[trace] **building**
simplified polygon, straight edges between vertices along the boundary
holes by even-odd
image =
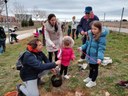
[[[15,14],[15,16],[16,20],[20,21],[25,20],[29,21],[30,18],[32,18],[32,15],[26,14]]]

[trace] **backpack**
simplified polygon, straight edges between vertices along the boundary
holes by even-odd
[[[23,64],[22,63],[23,57],[26,52],[25,50],[25,52],[21,52],[18,59],[16,63],[16,68],[17,70],[21,70],[23,68]]]
[[[20,70],[24,67],[22,61],[25,53],[27,52],[31,53],[30,52],[26,50],[25,52],[21,52],[18,59],[16,63],[16,69],[19,70]],[[32,53],[35,57],[36,58],[37,58],[36,55],[35,55]]]

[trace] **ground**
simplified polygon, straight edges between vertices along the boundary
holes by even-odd
[[[128,34],[120,34],[113,32],[112,32],[108,35],[107,40],[107,46],[105,54],[105,56],[108,56],[112,58],[113,59],[113,63],[106,66],[102,66],[102,64],[99,68],[99,75],[97,79],[97,86],[96,86],[92,88],[87,88],[84,83],[83,80],[88,74],[88,68],[84,70],[79,70],[77,59],[78,60],[80,56],[80,54],[77,50],[77,49],[81,44],[81,36],[79,39],[75,40],[75,44],[74,48],[76,57],[76,60],[73,62],[71,62],[71,66],[69,68],[69,73],[72,77],[68,80],[64,80],[62,86],[58,88],[54,88],[51,84],[50,80],[51,74],[48,75],[50,76],[46,78],[46,82],[44,85],[40,86],[39,85],[41,95],[44,96],[76,96],[74,95],[77,94],[83,94],[79,96],[104,96],[105,96],[106,91],[107,92],[111,94],[111,96],[128,96],[128,89],[117,86],[114,85],[121,80],[128,80],[128,62]],[[20,79],[19,74],[19,73],[15,68],[15,63],[18,57],[19,53],[25,50],[26,46],[26,45],[33,37],[22,40],[18,43],[12,44],[14,45],[7,44],[7,48],[6,52],[2,55],[0,55],[0,96],[3,96],[6,92],[16,90],[15,85],[22,82]],[[45,47],[44,46],[43,50],[46,55],[47,53]],[[41,37],[40,37],[41,39],[43,38]],[[76,95],[77,96],[78,96],[80,95]]]

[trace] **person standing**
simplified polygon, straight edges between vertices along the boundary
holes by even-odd
[[[77,25],[76,19],[75,21],[76,17],[74,15],[72,18],[72,27],[71,25],[72,31],[72,36],[73,40],[75,38],[75,34]]]
[[[99,18],[95,15],[94,14],[91,6],[87,6],[86,8],[85,6],[85,14],[81,19],[77,27],[77,28],[81,35],[83,35],[82,42],[82,44],[86,43],[88,33],[86,32],[91,29],[91,22],[97,20],[99,20]],[[85,61],[85,55],[83,52],[81,55],[81,59],[77,61],[80,62]],[[86,54],[86,50],[87,49],[83,50]]]
[[[96,86],[96,79],[98,75],[98,67],[100,63],[101,65],[101,61],[102,62],[104,58],[104,54],[106,47],[106,37],[109,32],[108,28],[104,27],[102,29],[102,25],[100,21],[93,21],[91,30],[88,31],[88,34],[89,38],[86,43],[82,45],[82,46],[77,49],[81,51],[85,49],[86,49],[86,60],[88,61],[90,69],[89,67],[89,76],[85,79],[83,81],[88,84],[86,84],[87,87],[91,87]]]
[[[45,35],[44,34],[45,30],[44,21],[41,22],[42,28],[41,32],[42,30],[41,34],[42,32],[42,38],[43,46],[47,45],[45,43]]]
[[[6,48],[6,43],[5,45],[6,41],[6,35],[3,27],[0,27],[0,53],[1,53],[5,52]]]
[[[74,42],[74,40],[69,36],[64,36],[62,42],[62,46],[60,50],[58,52],[58,59],[61,60],[61,63],[60,74],[62,77],[64,71],[64,78],[68,79],[71,77],[69,76],[68,75],[68,68],[70,64],[71,59],[72,60],[75,60],[75,56],[73,48]]]
[[[57,21],[56,16],[53,14],[49,14],[47,22],[45,24],[45,28],[46,26],[45,30],[46,28],[44,35],[45,33],[46,47],[46,48],[48,52],[48,56],[50,61],[52,62],[53,52],[55,55],[55,61],[58,60],[57,55],[57,53],[60,48],[60,47],[62,40],[62,36],[61,23]]]

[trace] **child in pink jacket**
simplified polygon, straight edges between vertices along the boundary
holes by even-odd
[[[70,61],[75,59],[75,57],[74,53],[73,48],[72,48],[74,44],[74,40],[69,36],[64,36],[66,37],[63,37],[61,49],[58,51],[58,57],[61,61],[61,64],[60,75],[62,75],[64,71],[64,78],[69,79],[69,76],[67,74],[68,67],[70,63]]]

